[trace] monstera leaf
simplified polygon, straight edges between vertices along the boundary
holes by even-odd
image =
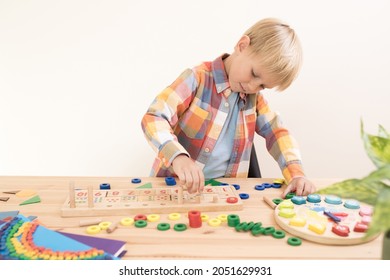
[[[387,232],[390,228],[390,142],[390,134],[381,126],[379,126],[378,136],[368,134],[364,132],[363,125],[361,121],[361,136],[363,140],[365,149],[368,156],[377,168],[366,177],[359,179],[350,179],[338,182],[318,191],[319,194],[333,194],[345,198],[352,198],[374,206],[374,212],[372,221],[366,235],[367,238],[380,232]]]

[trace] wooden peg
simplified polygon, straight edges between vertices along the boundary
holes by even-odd
[[[273,209],[275,209],[277,205],[277,204],[274,203],[271,198],[267,197],[268,196],[263,196],[263,200]]]

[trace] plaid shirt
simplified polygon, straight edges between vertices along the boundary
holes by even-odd
[[[184,71],[175,81],[158,95],[148,109],[142,120],[142,128],[146,138],[157,154],[150,176],[165,177],[174,175],[171,165],[174,158],[180,154],[185,154],[191,157],[202,169],[209,158],[227,118],[226,110],[222,110],[223,106],[228,106],[227,97],[232,93],[224,66],[223,59],[227,56],[226,54],[211,62],[205,62],[198,66]],[[257,94],[240,94],[240,110],[237,120],[232,155],[226,171],[225,177],[247,177],[251,150],[255,132],[265,138],[267,150],[277,162],[287,183],[294,177],[304,176],[299,153],[296,142],[283,125],[278,114],[270,109],[262,94]]]

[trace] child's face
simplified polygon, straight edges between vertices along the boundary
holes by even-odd
[[[273,78],[268,72],[261,64],[261,56],[257,54],[252,54],[250,50],[250,46],[244,42],[242,43],[238,43],[235,49],[235,53],[231,56],[231,60],[230,67],[227,68],[230,86],[232,91],[236,92],[240,92],[248,94],[255,94],[262,90],[266,88],[273,88],[278,85]]]

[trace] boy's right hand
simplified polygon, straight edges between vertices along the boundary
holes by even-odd
[[[203,192],[204,187],[204,183],[205,181],[203,172],[196,164],[193,160],[186,155],[182,154],[174,159],[172,163],[173,170],[178,177],[180,185],[185,185],[189,193]]]

